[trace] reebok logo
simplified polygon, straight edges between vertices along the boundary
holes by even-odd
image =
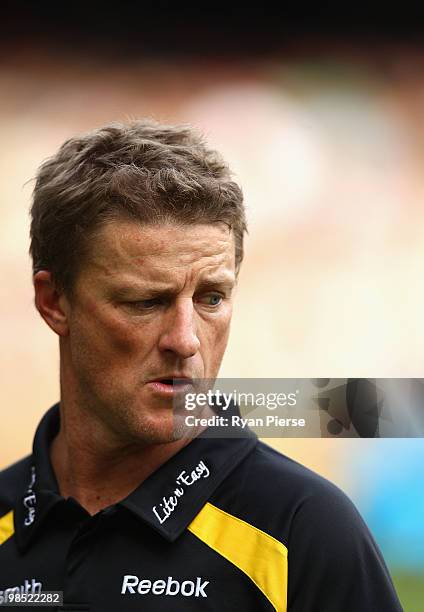
[[[201,577],[196,577],[195,581],[189,580],[181,582],[169,576],[165,579],[160,579],[153,582],[147,579],[141,579],[133,575],[124,575],[121,590],[121,595],[133,594],[145,595],[150,594],[154,595],[175,596],[179,594],[188,597],[208,597],[205,590],[210,581],[203,580]]]

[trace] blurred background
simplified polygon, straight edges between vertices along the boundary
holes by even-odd
[[[224,154],[244,191],[249,220],[245,261],[242,267],[231,339],[221,371],[221,377],[419,377],[423,375],[424,247],[424,52],[420,22],[408,13],[373,19],[357,10],[338,17],[331,2],[322,4],[320,16],[283,15],[275,9],[214,3],[196,10],[161,1],[122,4],[117,9],[94,2],[84,8],[75,3],[25,2],[6,3],[2,29],[0,64],[1,206],[0,238],[1,403],[0,469],[30,452],[34,430],[44,411],[59,398],[57,340],[33,309],[28,234],[31,181],[41,161],[52,154],[65,139],[109,121],[148,116],[167,122],[189,122],[201,128],[211,144]],[[424,445],[422,439],[294,439],[266,441],[339,485],[354,500],[379,543],[395,581],[405,610],[420,611],[424,600]]]

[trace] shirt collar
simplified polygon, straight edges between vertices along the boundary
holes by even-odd
[[[232,438],[200,437],[196,438],[166,462],[125,499],[119,504],[130,510],[137,516],[156,530],[169,541],[173,541],[184,531],[218,487],[240,463],[256,447],[257,437],[252,431],[244,429],[242,434]]]
[[[31,467],[22,494],[15,505],[14,518],[15,532],[19,548],[24,549],[32,539],[48,513],[58,502],[65,502],[64,498],[59,494],[59,489],[51,463],[49,453],[50,444],[58,432],[60,423],[59,410],[59,404],[56,404],[44,415],[37,428],[34,439]]]
[[[126,498],[117,504],[131,512],[138,518],[149,525],[169,541],[173,541],[184,531],[218,487],[254,448],[257,442],[257,436],[248,429],[232,428],[230,432],[226,429],[226,438],[219,437],[215,428],[211,427],[207,429],[208,437],[197,437],[160,467]],[[52,508],[60,503],[79,507],[83,515],[85,511],[71,498],[65,500],[60,494],[58,484],[51,464],[49,450],[52,440],[58,434],[60,423],[59,404],[55,404],[43,417],[38,427],[34,438],[32,464],[24,491],[15,508],[15,530],[18,546],[22,549],[27,547]],[[231,407],[226,414],[237,413],[237,407]]]

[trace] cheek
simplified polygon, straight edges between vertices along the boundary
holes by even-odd
[[[204,334],[203,338],[205,342],[200,341],[204,346],[206,359],[208,359],[208,353],[209,355],[209,360],[221,358],[227,344],[230,330],[231,314],[231,310],[230,308],[224,313],[222,317],[217,318],[205,326]]]
[[[86,313],[76,321],[73,327],[73,333],[74,341],[80,345],[85,345],[86,352],[96,353],[97,359],[104,361],[100,358],[108,359],[111,356],[119,356],[132,355],[140,351],[148,342],[149,334],[148,330],[141,330],[140,326],[124,320],[114,311],[106,313],[101,311],[101,309],[94,309]]]
[[[121,322],[116,320],[109,320],[104,322],[102,329],[105,340],[113,352],[121,354],[133,354],[140,348],[140,330],[133,326],[125,325]]]

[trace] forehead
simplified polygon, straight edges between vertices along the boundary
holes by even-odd
[[[129,221],[112,221],[97,230],[90,242],[86,259],[82,267],[82,271],[98,278],[111,279],[130,279],[135,277],[153,281],[158,280],[168,281],[182,274],[187,275],[203,276],[220,270],[230,275],[235,275],[235,246],[233,232],[224,223],[183,225],[171,224],[145,225]]]

